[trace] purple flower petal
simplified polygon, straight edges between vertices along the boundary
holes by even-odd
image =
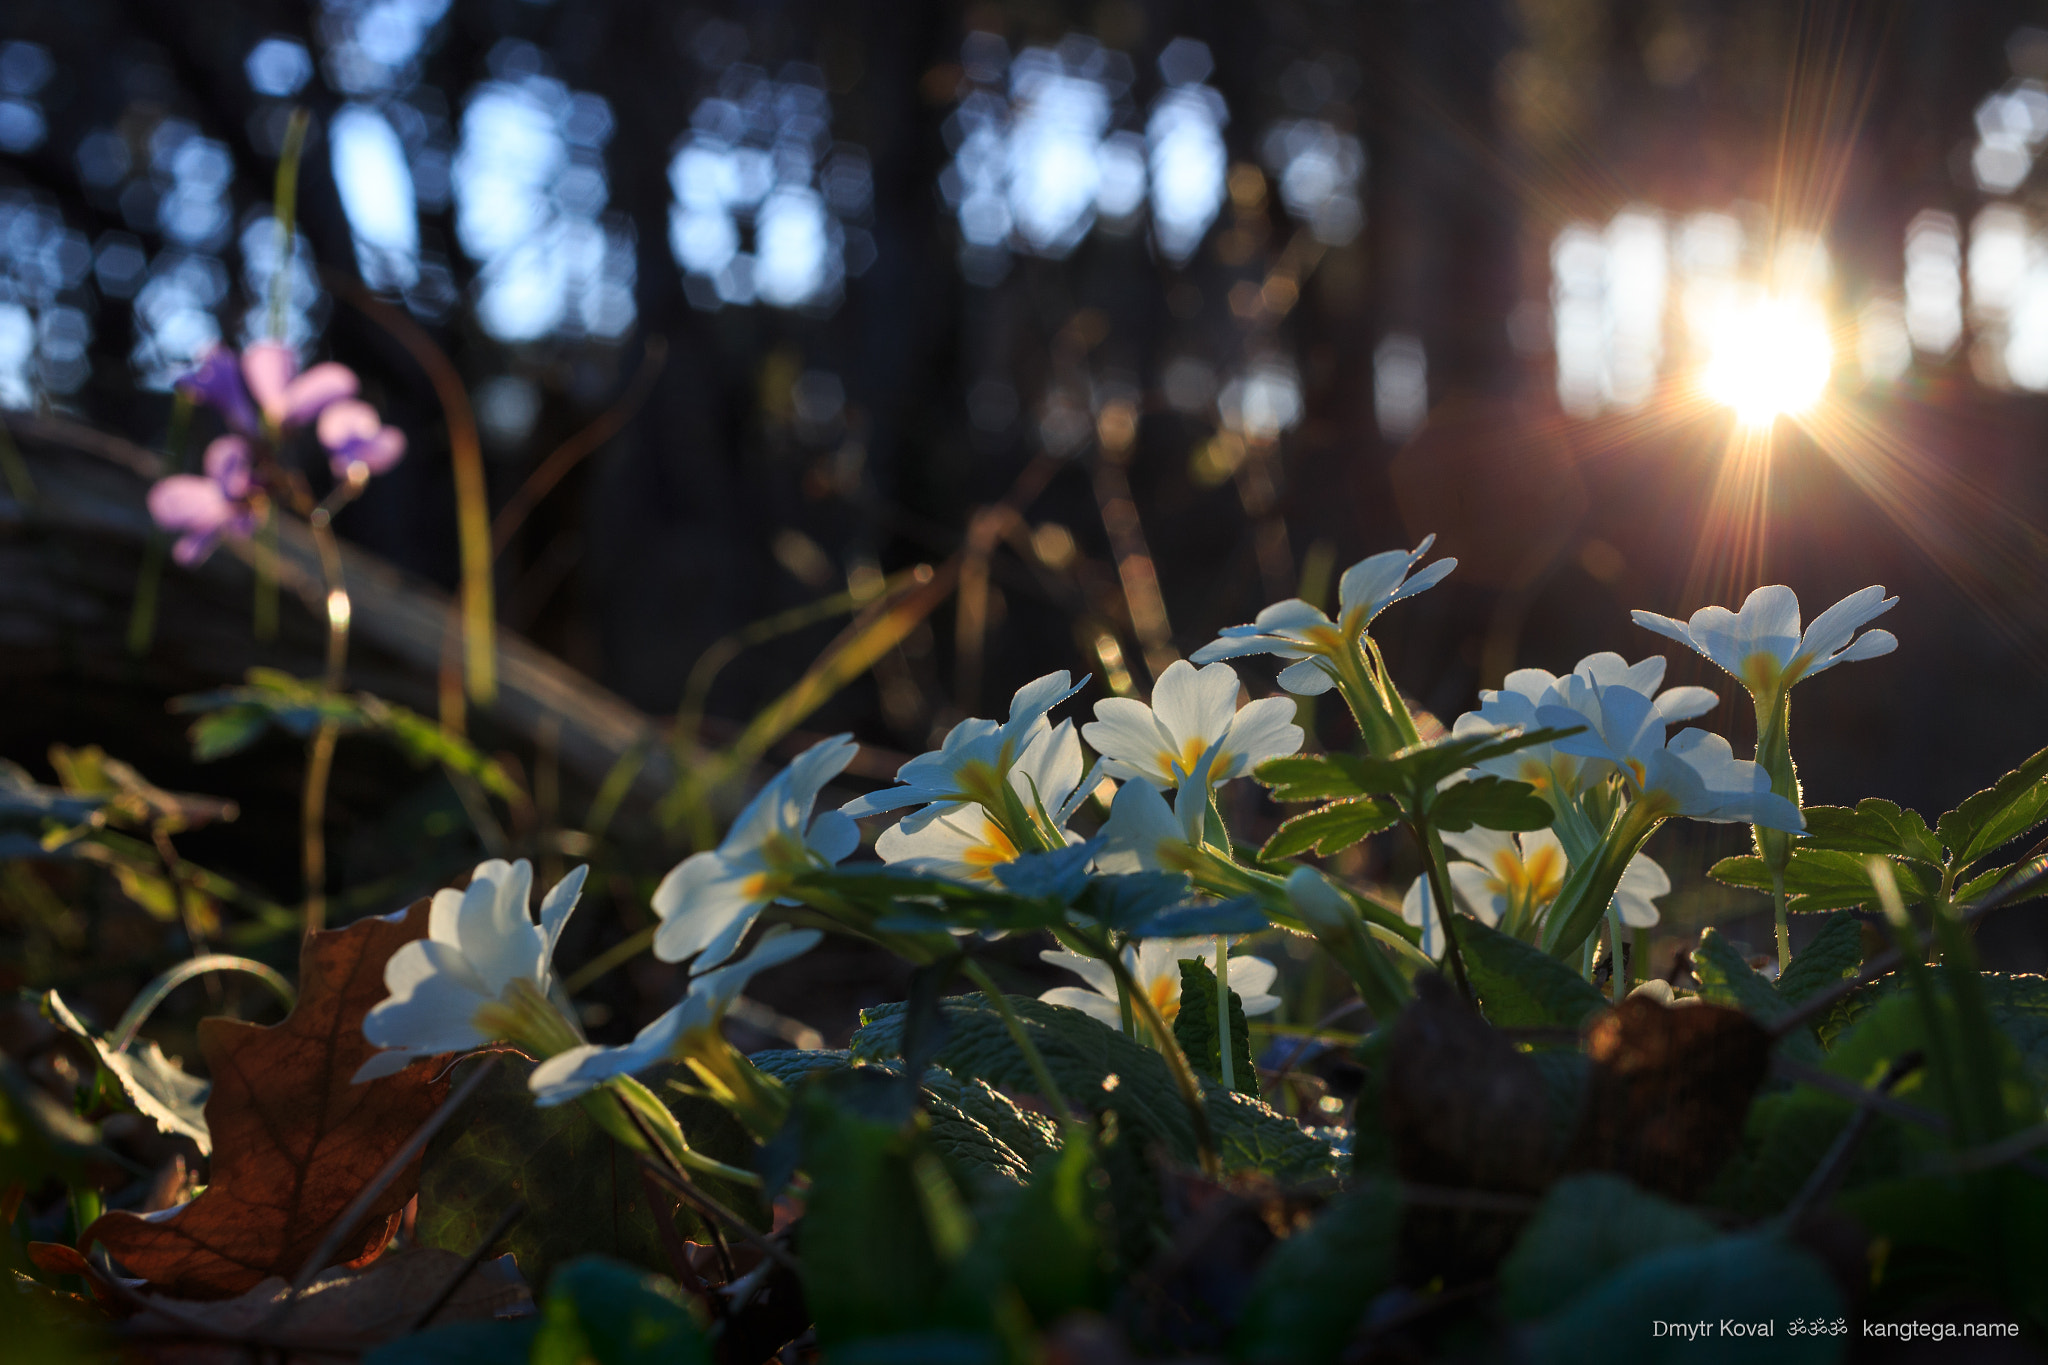
[[[220,537],[217,532],[199,532],[195,531],[182,536],[173,544],[172,555],[174,561],[184,567],[192,567],[205,560],[216,546]]]
[[[282,411],[287,389],[298,370],[297,350],[285,343],[274,341],[263,341],[247,345],[242,355],[242,368],[249,392],[266,417],[277,421]]]
[[[247,497],[252,486],[253,463],[248,442],[239,436],[222,436],[208,445],[203,458],[203,466],[207,475],[227,499],[242,499]]]
[[[235,352],[224,346],[214,346],[201,361],[199,368],[181,380],[180,384],[200,400],[215,408],[233,428],[246,434],[254,434],[260,426],[260,420],[243,380]]]
[[[194,475],[171,475],[154,485],[147,496],[147,503],[152,519],[164,530],[213,535],[235,515],[235,507],[212,479]]]
[[[288,384],[282,394],[281,411],[273,415],[281,425],[296,426],[310,422],[331,404],[352,398],[357,391],[358,379],[352,370],[338,363],[328,362],[314,366]]]
[[[382,426],[381,420],[375,409],[366,402],[350,399],[332,403],[320,415],[317,426],[318,439],[331,451],[340,452],[375,436]]]
[[[368,439],[356,441],[331,455],[330,466],[338,479],[348,479],[351,466],[360,465],[371,476],[382,474],[392,468],[406,454],[407,442],[404,433],[395,427],[384,426]]]

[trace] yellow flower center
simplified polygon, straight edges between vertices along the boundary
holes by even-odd
[[[1163,1021],[1170,1025],[1176,1020],[1180,1005],[1180,985],[1176,971],[1173,975],[1163,974],[1156,977],[1145,985],[1148,996]]]
[[[1192,775],[1207,748],[1207,742],[1198,736],[1185,741],[1179,755],[1168,749],[1160,749],[1155,756],[1155,762],[1162,776],[1170,782],[1177,783],[1181,775]],[[1211,763],[1211,774],[1226,770],[1232,758],[1228,752],[1219,750]]]
[[[1776,656],[1768,650],[1759,650],[1749,655],[1743,660],[1739,675],[1752,695],[1765,696],[1775,691],[1783,679]]]
[[[1567,873],[1566,861],[1559,848],[1544,842],[1521,857],[1510,849],[1501,850],[1494,859],[1494,875],[1487,882],[1489,890],[1513,903],[1535,906],[1546,904],[1553,900],[1561,889]]]
[[[971,869],[970,876],[977,880],[992,880],[994,867],[1016,860],[1019,852],[1010,838],[993,822],[984,815],[978,840],[965,848],[960,855],[961,861]]]

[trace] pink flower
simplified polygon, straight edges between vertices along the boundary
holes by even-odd
[[[317,418],[328,405],[355,396],[359,380],[350,368],[330,361],[299,373],[296,348],[282,342],[264,341],[247,345],[242,354],[242,372],[250,393],[268,422],[280,429],[305,425]]]
[[[265,424],[279,431],[313,422],[330,404],[354,397],[359,382],[350,368],[330,361],[299,373],[296,349],[284,343],[264,340],[246,347],[239,358],[226,346],[217,346],[205,356],[198,369],[181,381],[190,390],[221,413],[233,429],[248,437],[263,437]]]
[[[329,404],[319,417],[316,431],[320,440],[330,453],[330,466],[337,479],[348,480],[358,466],[367,476],[387,472],[406,452],[406,438],[399,429],[384,424],[374,408],[360,400],[346,399]]]
[[[171,474],[152,487],[146,501],[151,514],[159,528],[180,534],[172,550],[175,561],[188,567],[204,561],[224,534],[244,539],[253,533],[257,524],[249,444],[242,436],[230,435],[214,439],[204,454],[204,475]]]

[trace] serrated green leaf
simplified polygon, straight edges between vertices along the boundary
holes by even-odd
[[[1751,967],[1746,959],[1714,928],[1704,930],[1693,956],[1695,974],[1701,983],[1700,996],[1709,1002],[1741,1010],[1768,1025],[1784,1014],[1788,1007],[1771,982]]]
[[[1122,1127],[1163,1143],[1178,1160],[1192,1163],[1196,1154],[1193,1124],[1161,1056],[1081,1011],[1026,997],[1010,995],[1007,999],[1069,1103],[1095,1114],[1117,1113]],[[1218,1086],[1209,1092],[1206,1106],[1212,1132],[1227,1169],[1261,1169],[1280,1176],[1312,1167],[1328,1171],[1335,1155],[1284,1115],[1249,1097],[1225,1094]],[[956,1075],[973,1076],[1005,1090],[1036,1092],[1032,1069],[1014,1045],[999,1014],[984,997],[964,994],[943,1002],[950,1032],[935,1061]],[[862,1027],[853,1035],[851,1051],[856,1061],[883,1060],[900,1056],[902,1004],[892,1003],[864,1010]]]
[[[941,1067],[929,1067],[922,1083],[922,1103],[930,1120],[929,1141],[972,1194],[991,1194],[1001,1182],[1020,1187],[1027,1179],[1034,1164],[1058,1147],[1057,1131],[1047,1119],[1023,1110],[985,1082],[973,1077],[958,1077]],[[769,1050],[753,1054],[749,1060],[760,1069],[789,1085],[797,1085],[809,1076],[844,1071],[854,1064],[846,1051]],[[900,1064],[885,1061],[868,1063],[900,1076]]]
[[[1873,853],[1909,858],[1936,868],[1943,866],[1942,844],[1918,813],[1881,798],[1866,798],[1853,809],[1824,805],[1803,807],[1807,830],[1798,847],[1867,855]]]
[[[1373,798],[1353,798],[1334,802],[1285,820],[1258,853],[1262,859],[1284,858],[1313,850],[1320,856],[1331,856],[1390,826],[1399,816],[1398,810],[1389,803]]]
[[[1324,755],[1295,755],[1268,759],[1255,769],[1255,779],[1271,788],[1271,800],[1284,803],[1341,799],[1367,795],[1361,774],[1363,761],[1351,755],[1328,754]]]
[[[1789,909],[1804,912],[1846,908],[1868,904],[1875,899],[1864,854],[1794,846],[1784,877]],[[1725,884],[1769,893],[1772,889],[1772,875],[1762,859],[1755,856],[1725,858],[1711,867],[1709,875]],[[1933,897],[1936,887],[1917,861],[1890,859],[1901,895],[1909,903],[1925,903]]]
[[[1937,834],[1953,855],[1958,868],[1966,866],[2048,819],[2048,749],[2044,749],[1998,780],[1991,788],[1974,794],[1937,821]]]
[[[1855,1108],[1845,1100],[1804,1085],[1786,1091],[1759,1095],[1746,1118],[1742,1144],[1710,1189],[1707,1202],[1747,1217],[1766,1217],[1782,1211],[1806,1184],[1852,1116]],[[1890,1121],[1878,1123],[1864,1133],[1842,1174],[1843,1185],[1850,1188],[1899,1173],[1905,1149],[1900,1139],[1916,1137]]]
[[[1225,1172],[1256,1170],[1284,1183],[1304,1182],[1327,1178],[1335,1173],[1339,1153],[1330,1145],[1255,1097],[1210,1085],[1204,1088],[1204,1108]]]
[[[539,1313],[540,1327],[530,1346],[530,1365],[711,1365],[713,1356],[708,1337],[675,1293],[673,1283],[617,1261],[591,1255],[565,1265],[551,1278]]]
[[[1844,1315],[1844,1305],[1825,1267],[1810,1253],[1770,1235],[1752,1234],[1671,1247],[1622,1264],[1614,1273],[1537,1326],[1528,1339],[1528,1358],[1536,1365],[1661,1365],[1727,1356],[1719,1331],[1723,1318],[1746,1324],[1775,1323],[1774,1335],[1741,1339],[1738,1356],[1748,1365],[1825,1365],[1842,1359],[1848,1337],[1791,1335],[1783,1330],[1793,1319],[1834,1319]],[[1646,1325],[1656,1322],[1713,1324],[1715,1338],[1692,1340],[1682,1334],[1652,1335]]]
[[[194,1141],[203,1157],[211,1154],[211,1136],[204,1109],[211,1082],[187,1074],[176,1062],[165,1056],[154,1040],[142,1040],[125,1052],[117,1051],[104,1038],[92,1032],[53,989],[44,996],[44,1011],[54,1023],[90,1046],[102,1066],[112,1076],[131,1105],[164,1132],[186,1136]]]
[[[1837,913],[1824,922],[1819,932],[1794,956],[1776,984],[1777,997],[1789,1004],[1797,1004],[1819,991],[1857,973],[1863,960],[1862,937],[1858,920],[1849,913]]]
[[[1557,1310],[1633,1260],[1670,1248],[1707,1242],[1715,1236],[1715,1228],[1698,1214],[1607,1172],[1567,1176],[1553,1186],[1500,1268],[1501,1304],[1510,1317],[1527,1321]]]
[[[1040,1161],[1025,1189],[1009,1203],[984,1240],[987,1268],[974,1267],[992,1280],[1013,1287],[1036,1322],[1048,1326],[1074,1311],[1103,1309],[1114,1287],[1111,1277],[1112,1255],[1104,1240],[1104,1230],[1112,1217],[1091,1143],[1084,1133]]]
[[[1180,1006],[1173,1023],[1173,1032],[1190,1064],[1201,1074],[1221,1084],[1220,1035],[1216,1014],[1217,977],[1207,963],[1199,959],[1183,959],[1178,963],[1181,979]],[[1240,998],[1233,988],[1229,993],[1234,1090],[1256,1097],[1260,1094],[1249,1045],[1249,1030]]]
[[[1555,813],[1537,794],[1535,788],[1527,783],[1488,775],[1482,775],[1440,789],[1426,799],[1422,810],[1438,830],[1455,833],[1477,826],[1496,831],[1527,831],[1550,828]]]
[[[1605,1007],[1607,1003],[1599,991],[1572,969],[1535,946],[1501,933],[1468,916],[1459,916],[1457,931],[1467,970],[1485,1018],[1497,1027],[1538,1027],[1577,1028],[1587,1016]]]
[[[1397,1185],[1389,1181],[1371,1181],[1336,1198],[1308,1226],[1278,1245],[1261,1268],[1231,1342],[1231,1359],[1246,1365],[1283,1365],[1336,1359],[1350,1340],[1374,1298],[1394,1283],[1398,1272],[1401,1204]]]

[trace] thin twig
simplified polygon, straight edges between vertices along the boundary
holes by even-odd
[[[652,334],[645,339],[643,362],[624,394],[595,420],[568,438],[545,459],[498,512],[492,524],[492,555],[500,555],[540,501],[580,462],[612,438],[643,404],[666,360],[667,344],[663,337]]]
[[[1779,1056],[1772,1059],[1772,1071],[1782,1079],[1819,1089],[1862,1107],[1906,1123],[1946,1135],[1950,1127],[1948,1120],[1935,1112],[1867,1088],[1847,1079],[1804,1063]]]
[[[709,1285],[691,1264],[686,1247],[676,1227],[673,1214],[662,1214],[660,1193],[652,1176],[645,1166],[640,1165],[638,1172],[655,1224],[657,1235],[674,1268],[676,1281],[689,1293],[708,1302]]]
[[[1846,1173],[1848,1163],[1870,1127],[1876,1122],[1878,1111],[1871,1107],[1859,1107],[1781,1215],[1788,1226],[1809,1208],[1823,1202],[1830,1197]],[[1872,1093],[1887,1096],[1909,1074],[1925,1064],[1925,1055],[1915,1050],[1893,1059]]]
[[[292,1282],[292,1294],[283,1302],[288,1305],[323,1271],[375,1202],[463,1104],[494,1071],[501,1054],[493,1053],[457,1088],[392,1156],[340,1215]]]
[[[515,1198],[489,1230],[465,1258],[444,1287],[408,1324],[405,1335],[419,1332],[445,1307],[493,1247],[529,1209],[525,1201]]]
[[[800,1264],[782,1248],[749,1226],[743,1218],[688,1179],[650,1155],[641,1154],[640,1159],[644,1167],[657,1179],[667,1184],[700,1209],[727,1226],[744,1241],[794,1273],[801,1272]]]

